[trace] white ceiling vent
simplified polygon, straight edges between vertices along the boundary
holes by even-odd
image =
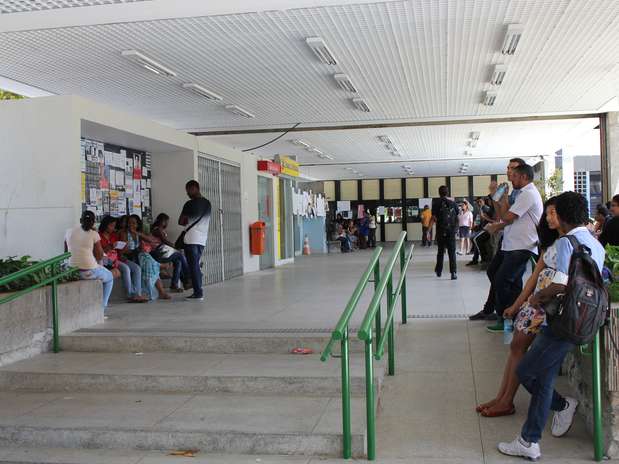
[[[370,109],[364,99],[360,98],[352,98],[351,100],[354,106],[359,110],[365,112],[370,112]]]
[[[138,65],[156,74],[163,75],[171,77],[175,77],[177,74],[173,71],[163,65],[141,53],[135,50],[126,50],[121,52],[121,56],[128,60],[133,62]]]
[[[491,91],[486,91],[484,95],[483,104],[487,106],[493,106],[495,103],[497,96],[497,92]]]
[[[498,86],[502,85],[502,84],[504,80],[507,68],[504,64],[498,64],[494,66],[494,67],[492,75],[490,82],[493,85]]]
[[[306,43],[320,60],[322,62],[329,65],[336,65],[337,62],[334,56],[322,38],[318,37],[311,37],[306,39]]]
[[[521,39],[524,28],[521,24],[511,24],[508,25],[501,52],[504,55],[514,55]]]
[[[182,84],[183,89],[184,88],[191,91],[196,94],[207,99],[207,100],[211,102],[215,102],[223,100],[223,97],[220,96],[195,83],[186,83]]]
[[[353,93],[358,93],[357,89],[352,82],[349,76],[345,74],[334,74],[333,76],[335,80],[341,89],[348,92]]]
[[[234,114],[245,118],[253,118],[256,116],[255,115],[243,109],[236,105],[227,105],[226,104],[225,109]]]

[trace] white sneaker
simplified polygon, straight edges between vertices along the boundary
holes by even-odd
[[[575,413],[579,403],[577,399],[570,397],[566,397],[567,407],[561,411],[555,411],[552,422],[551,432],[554,437],[560,437],[566,434],[570,429],[572,425]]]
[[[518,437],[511,443],[502,442],[498,444],[498,450],[503,454],[511,456],[522,457],[532,461],[537,461],[541,456],[540,448],[538,443],[528,443],[523,440],[522,437]]]

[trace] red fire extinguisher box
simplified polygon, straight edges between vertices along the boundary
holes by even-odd
[[[257,221],[250,225],[250,251],[252,255],[263,255],[265,251],[266,243],[266,223],[261,221]]]

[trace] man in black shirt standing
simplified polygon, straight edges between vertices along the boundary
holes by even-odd
[[[445,249],[447,249],[449,260],[451,279],[456,281],[457,275],[455,244],[455,238],[458,222],[458,208],[455,202],[448,198],[449,192],[447,186],[441,186],[438,191],[440,199],[434,199],[432,203],[432,217],[429,228],[431,229],[433,224],[436,224],[436,242],[438,246],[437,259],[435,270],[437,277],[441,277],[442,273]]]
[[[186,185],[186,192],[190,199],[185,203],[178,221],[179,225],[185,226],[183,241],[184,251],[188,262],[191,278],[193,290],[193,294],[185,299],[203,301],[202,274],[200,266],[200,260],[207,241],[211,214],[211,202],[200,194],[200,186],[198,182],[194,180],[189,180]]]
[[[599,237],[599,240],[603,247],[607,245],[607,244],[614,245],[614,246],[619,245],[619,195],[615,195],[612,199],[610,208],[613,218],[605,222],[603,230]]]

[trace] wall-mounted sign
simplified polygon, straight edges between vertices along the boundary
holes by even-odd
[[[277,155],[276,160],[281,166],[281,174],[293,177],[299,177],[299,163],[291,158],[287,156],[283,155]]]
[[[268,160],[260,160],[257,162],[257,166],[258,171],[267,172],[273,175],[278,176],[281,172],[281,164]]]

